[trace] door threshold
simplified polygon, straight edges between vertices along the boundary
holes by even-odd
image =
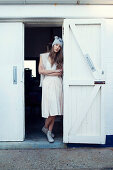
[[[31,140],[33,139],[26,139],[22,142],[0,142],[0,150],[7,149],[12,149],[10,150],[15,149],[38,149],[43,148],[41,149],[45,148],[49,149],[47,148],[67,148],[67,145],[63,143],[62,139],[57,138],[54,143],[49,143],[46,138],[44,139],[38,139],[40,140],[35,139]]]

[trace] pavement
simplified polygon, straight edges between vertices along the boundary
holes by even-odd
[[[57,119],[55,123],[54,134],[55,132],[55,142],[51,144],[47,142],[46,136],[42,133],[41,128],[43,127],[44,121],[36,118],[35,116],[31,123],[31,117],[28,119],[26,119],[26,133],[25,140],[22,142],[0,142],[0,170],[73,170],[107,170],[113,170],[113,147],[92,147],[94,146],[86,147],[87,146],[72,148],[66,147],[66,145],[62,142],[63,136],[63,129],[62,118],[61,120]]]
[[[113,170],[113,147],[103,148],[84,147],[80,147],[79,148],[75,148],[55,149],[23,149],[17,150],[19,149],[7,150],[0,150],[0,170],[63,170],[72,170],[70,169],[77,170],[75,169],[83,170],[81,169],[90,170]]]

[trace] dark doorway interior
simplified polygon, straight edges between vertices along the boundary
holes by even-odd
[[[62,37],[62,27],[26,27],[25,30],[25,52],[24,56],[25,56],[24,62],[25,84],[25,110],[25,139],[36,140],[41,141],[46,140],[46,136],[41,132],[41,129],[44,124],[45,119],[41,117],[41,98],[42,90],[40,86],[39,88],[40,80],[40,76],[38,72],[39,57],[41,52],[42,53],[47,52],[51,47],[51,42],[52,44],[55,35]],[[62,140],[63,128],[62,129],[63,121],[62,116],[58,116],[60,117],[56,117],[55,123],[53,131],[55,133],[56,139],[61,140]]]

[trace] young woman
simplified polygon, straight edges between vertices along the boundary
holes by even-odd
[[[46,118],[44,128],[43,126],[42,130],[47,136],[48,141],[50,142],[54,142],[54,135],[52,132],[53,127],[56,115],[62,115],[63,113],[63,88],[62,83],[63,65],[63,52],[62,50],[63,42],[61,38],[57,36],[53,37],[55,38],[52,44],[52,47],[49,53],[47,53],[40,55],[40,61],[38,70],[42,77],[43,75],[42,88],[42,104],[41,102],[42,108],[42,117]]]

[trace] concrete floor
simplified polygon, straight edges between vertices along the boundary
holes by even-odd
[[[56,121],[55,122],[53,131],[55,135],[55,142],[51,144],[47,141],[47,137],[46,136],[41,130],[44,124],[44,119],[40,118],[42,117],[37,117],[37,115],[35,115],[31,117],[31,113],[30,116],[26,119],[25,134],[25,140],[21,142],[0,142],[0,149],[31,149],[48,148],[66,148],[67,146],[67,145],[63,143],[63,121],[62,117],[56,117]]]
[[[56,134],[55,143],[50,144],[47,140],[45,135],[41,132],[41,129],[44,123],[44,121],[39,119],[40,120],[34,118],[34,119],[31,124],[31,119],[26,120],[26,137],[24,142],[0,142],[0,148],[3,150],[0,150],[0,170],[54,170],[69,170],[73,169],[74,170],[78,169],[83,170],[81,169],[88,170],[113,170],[113,148],[102,148],[90,147],[68,148],[63,144],[62,139],[62,120],[58,119],[55,123],[54,133]],[[62,149],[57,149],[60,148]]]
[[[26,149],[35,148],[64,148],[68,146],[63,143],[63,118],[61,116],[57,116],[55,122],[53,130],[53,132],[55,135],[55,142],[51,144],[47,141],[47,137],[46,136],[41,130],[44,125],[45,120],[40,117],[37,119],[38,118],[34,116],[34,119],[32,119],[32,123],[31,124],[31,119],[28,119],[26,122],[26,134],[24,143],[24,147],[22,148],[28,148]]]
[[[74,148],[72,149],[45,149],[25,150],[0,150],[0,170],[48,170],[69,170],[73,169],[74,170],[78,169],[83,170],[81,169],[88,170],[113,170],[113,148]]]

